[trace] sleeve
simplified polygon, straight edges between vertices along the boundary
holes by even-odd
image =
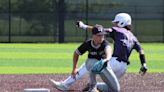
[[[80,55],[84,54],[87,50],[87,42],[85,41],[84,43],[79,46],[76,50],[76,52],[79,56]]]
[[[142,50],[140,49],[142,49],[140,44],[137,38],[135,36],[134,41],[134,47],[133,48],[138,52]]]

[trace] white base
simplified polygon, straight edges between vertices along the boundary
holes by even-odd
[[[25,88],[23,92],[50,92],[50,90],[45,88],[27,88],[26,90]]]

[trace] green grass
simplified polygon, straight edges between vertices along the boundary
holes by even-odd
[[[164,66],[163,68],[164,62],[163,64],[164,58],[164,44],[154,43],[153,44],[151,43],[149,44],[142,44],[142,48],[143,47],[145,51],[147,64],[149,69],[149,72],[164,72]],[[131,64],[129,67],[129,70],[127,71],[132,72],[137,72],[137,71],[140,66],[139,57],[138,59],[138,55],[134,50],[133,53],[130,58]]]
[[[34,74],[43,73],[70,73],[72,68],[72,57],[74,50],[78,47],[80,43],[72,43],[70,44],[0,44],[0,74]],[[144,43],[142,45],[145,51],[147,63],[149,70],[149,72],[164,72],[164,62],[163,64],[164,58],[163,60],[164,54],[164,44],[154,43]],[[140,63],[137,52],[135,51],[131,52],[133,53],[130,57],[131,64],[128,67],[128,72],[138,72],[140,67]],[[84,62],[87,56],[87,53],[79,58],[79,66]]]

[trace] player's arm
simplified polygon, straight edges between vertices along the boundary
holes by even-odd
[[[106,45],[105,52],[106,58],[105,58],[108,62],[110,60],[112,51],[111,47],[108,45],[107,47]]]
[[[142,66],[146,66],[146,63],[144,51],[142,48],[139,52],[139,56],[141,63]]]
[[[135,45],[135,48],[139,54],[140,62],[141,62],[141,66],[147,67],[146,66],[146,62],[144,50],[142,49],[138,41]]]
[[[136,41],[134,47],[139,54],[139,56],[141,64],[140,72],[138,72],[142,75],[143,75],[147,72],[147,68],[145,55],[144,51],[141,47],[140,44],[136,38]]]
[[[79,58],[79,56],[76,52],[75,50],[73,57],[73,70],[77,69],[78,67],[77,63]]]
[[[103,28],[103,26],[98,24],[97,24],[94,26],[84,24],[82,21],[77,21],[76,24],[77,27],[83,29],[87,31],[90,31],[91,32],[94,27],[100,28],[99,27],[104,29],[102,30],[108,33],[111,33],[113,31],[112,28]]]
[[[139,57],[141,62],[141,66],[139,74],[140,73],[142,75],[143,75],[147,72],[147,68],[145,56],[144,51],[142,48],[139,52]]]
[[[77,51],[74,51],[73,60],[73,65],[72,74],[72,78],[76,78],[75,77],[78,72],[78,66],[77,62],[78,64],[79,55],[75,52]]]
[[[76,78],[76,74],[78,74],[78,63],[79,55],[80,55],[84,54],[87,50],[87,43],[85,42],[79,46],[74,52],[73,59],[73,65],[72,74],[72,78],[76,79],[74,78]]]
[[[81,21],[77,21],[76,24],[77,27],[88,31],[92,31],[93,27],[94,26],[87,25],[85,24]]]

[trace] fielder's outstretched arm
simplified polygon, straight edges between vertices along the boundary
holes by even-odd
[[[105,50],[106,58],[104,58],[108,61],[109,61],[112,55],[112,50],[110,46],[107,46]]]

